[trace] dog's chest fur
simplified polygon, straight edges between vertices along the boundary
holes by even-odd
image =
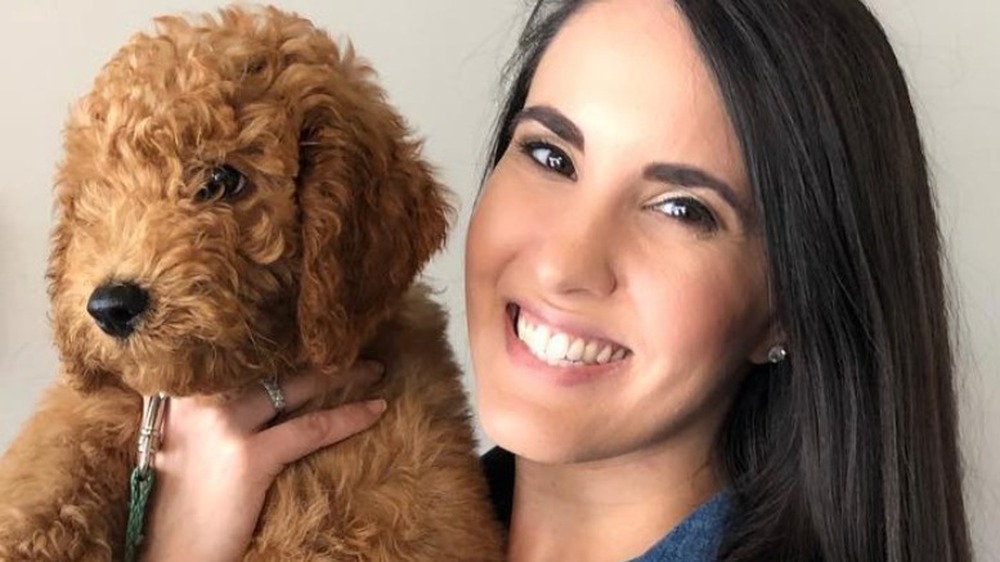
[[[482,552],[481,560],[497,560],[499,527],[492,517],[478,459],[473,453],[475,446],[461,375],[445,336],[445,312],[427,298],[424,287],[410,290],[398,312],[384,324],[363,356],[376,358],[386,364],[386,377],[373,394],[386,398],[390,407],[374,428],[288,467],[271,489],[249,560],[305,559],[303,550],[332,553],[337,560],[450,560],[458,553]],[[328,396],[325,408],[359,396]]]

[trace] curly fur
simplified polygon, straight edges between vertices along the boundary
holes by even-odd
[[[444,336],[446,318],[413,278],[444,241],[451,208],[401,118],[387,103],[368,66],[349,47],[343,51],[307,20],[272,9],[229,8],[199,19],[159,18],[155,34],[137,34],[103,69],[90,92],[73,109],[65,133],[65,157],[56,176],[57,224],[53,234],[49,276],[55,338],[61,357],[61,374],[0,464],[0,560],[107,560],[120,558],[126,518],[127,475],[133,461],[142,394],[231,394],[263,377],[313,364],[331,376],[362,353],[383,359],[390,373],[377,391],[391,406],[376,428],[288,467],[272,488],[248,560],[500,560],[501,544],[474,449],[461,377]],[[105,335],[85,310],[94,288],[111,281],[135,283],[150,292],[151,305],[128,340]],[[231,201],[203,201],[195,197],[213,166],[230,164],[250,179],[249,193]],[[337,392],[310,407],[329,406],[359,397]]]

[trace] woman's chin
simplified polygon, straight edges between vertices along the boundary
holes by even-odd
[[[586,443],[588,439],[580,439],[569,420],[559,418],[552,413],[524,406],[516,407],[504,407],[499,404],[481,404],[479,414],[483,429],[487,436],[500,447],[515,454],[519,457],[543,464],[558,464],[572,462],[579,459],[582,452],[578,450],[581,442]]]

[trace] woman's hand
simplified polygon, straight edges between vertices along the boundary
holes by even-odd
[[[291,418],[268,428],[276,413],[263,387],[252,388],[244,395],[223,405],[202,397],[171,399],[164,423],[164,441],[155,458],[157,480],[144,534],[147,538],[142,559],[146,561],[199,560],[210,562],[241,560],[247,549],[269,487],[284,466],[319,449],[347,438],[373,425],[386,407],[383,400],[345,405],[336,409],[314,412]],[[319,374],[308,372],[283,379],[281,385],[289,413],[303,405],[319,391]],[[344,384],[372,385],[381,377],[381,365],[362,361],[344,374]]]

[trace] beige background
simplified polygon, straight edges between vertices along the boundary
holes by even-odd
[[[1000,535],[988,532],[1000,518],[1000,251],[1000,220],[1000,134],[1000,2],[993,0],[870,0],[890,32],[910,79],[939,192],[944,234],[949,247],[959,319],[956,329],[960,362],[963,442],[967,463],[967,491],[977,551],[981,560],[1000,560]],[[0,312],[0,449],[5,448],[29,413],[42,388],[52,380],[56,362],[48,331],[44,273],[51,216],[50,181],[59,154],[61,126],[71,102],[86,90],[99,67],[132,32],[147,28],[151,17],[161,13],[212,9],[216,3],[192,0],[129,1],[125,0],[56,1],[5,0],[0,7]],[[427,156],[439,167],[442,179],[461,194],[462,212],[447,251],[430,266],[429,275],[441,289],[455,319],[451,335],[461,358],[467,360],[463,319],[461,258],[466,220],[483,158],[486,133],[496,105],[498,71],[511,48],[525,3],[520,0],[413,0],[323,1],[289,0],[282,5],[305,14],[337,35],[348,33],[362,53],[374,62],[392,99],[426,140]]]

